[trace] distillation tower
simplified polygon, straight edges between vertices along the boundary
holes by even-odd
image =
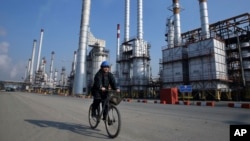
[[[87,83],[87,89],[90,90],[93,84],[94,77],[97,72],[99,71],[101,63],[106,60],[109,60],[109,50],[105,48],[106,44],[105,40],[95,38],[93,34],[89,31],[88,32],[88,39],[87,44],[89,48],[90,46],[90,50],[88,53],[86,57],[86,76],[87,80],[86,85]],[[74,80],[74,78],[76,74],[76,62],[77,54],[75,50],[74,55],[74,59],[73,59],[71,72],[68,80],[69,86],[69,94],[74,94],[72,91]],[[88,95],[90,92],[91,91],[88,91]]]
[[[88,54],[87,57],[87,85],[89,90],[92,87],[95,74],[99,71],[101,63],[106,60],[109,60],[109,50],[105,48],[106,44],[105,40],[103,40],[95,38],[91,32],[88,32],[88,46],[92,48],[91,49]]]
[[[150,45],[143,38],[143,5],[142,0],[138,0],[137,3],[137,11],[138,15],[137,20],[137,37],[135,38],[129,38],[129,29],[130,15],[129,17],[130,11],[130,0],[126,0],[125,3],[125,31],[124,40],[121,45],[119,51],[120,51],[119,56],[118,63],[120,68],[119,75],[119,82],[118,82],[120,86],[122,91],[126,93],[128,97],[146,97],[148,92],[148,88],[150,73],[150,58],[149,51]]]
[[[82,7],[81,19],[80,32],[79,43],[79,47],[77,51],[76,71],[74,78],[73,89],[73,91],[72,89],[74,95],[85,94],[87,94],[88,90],[87,89],[87,76],[86,65],[87,47],[87,40],[90,15],[91,0],[83,0]]]

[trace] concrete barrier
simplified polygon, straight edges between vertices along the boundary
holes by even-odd
[[[176,104],[183,105],[190,105],[190,101],[180,101],[176,102]]]
[[[237,108],[243,108],[250,109],[250,103],[228,103],[228,107]]]
[[[208,102],[204,101],[200,102],[196,102],[196,105],[201,106],[209,106],[214,107],[215,106],[215,102],[213,101]]]
[[[162,104],[166,104],[166,102],[167,101],[163,100],[159,102]]]

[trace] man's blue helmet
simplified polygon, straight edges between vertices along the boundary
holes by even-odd
[[[101,64],[102,69],[104,67],[110,67],[109,63],[107,61],[103,61]]]

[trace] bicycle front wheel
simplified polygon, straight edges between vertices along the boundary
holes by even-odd
[[[99,123],[98,118],[99,112],[99,108],[97,109],[97,113],[95,115],[97,116],[93,117],[92,116],[92,107],[93,109],[92,103],[89,108],[88,119],[89,119],[89,123],[91,128],[94,129],[98,126]]]
[[[110,107],[107,115],[106,116],[105,124],[106,130],[109,136],[109,137],[113,138],[117,137],[120,131],[121,125],[121,119],[119,110],[114,105],[110,104]]]

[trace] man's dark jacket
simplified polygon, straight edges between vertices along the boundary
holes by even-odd
[[[105,97],[106,96],[102,94],[101,88],[104,87],[108,90],[110,85],[111,89],[116,90],[117,88],[115,79],[112,73],[110,72],[105,73],[100,69],[96,74],[94,78],[94,83],[92,89],[92,95],[93,95],[95,99],[100,99]]]

